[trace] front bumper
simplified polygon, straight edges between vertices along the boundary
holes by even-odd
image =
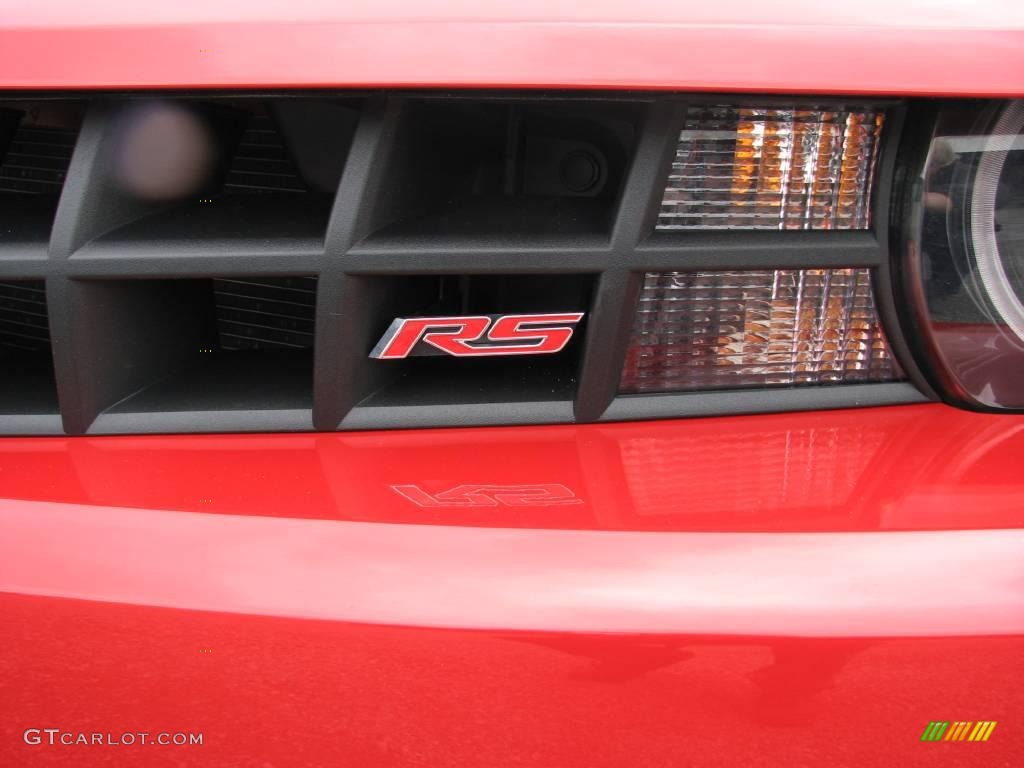
[[[26,745],[23,729],[204,731],[204,746],[159,756],[224,764],[483,765],[821,765],[1008,764],[1023,745],[1018,718],[1024,706],[1024,490],[1014,470],[1024,452],[1024,421],[931,405],[652,423],[322,435],[7,439],[0,443],[0,589],[4,763],[131,761],[131,748]],[[935,720],[999,720],[1000,726],[984,744],[924,744],[920,734]]]

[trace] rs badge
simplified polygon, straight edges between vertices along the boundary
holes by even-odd
[[[377,359],[401,359],[412,355],[444,353],[459,357],[547,354],[560,352],[567,345],[584,313],[552,313],[548,314],[396,318],[371,352],[369,357]]]

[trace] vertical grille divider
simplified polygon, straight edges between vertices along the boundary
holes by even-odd
[[[626,353],[635,305],[642,281],[642,275],[626,266],[632,262],[637,246],[653,229],[661,201],[660,183],[670,166],[683,113],[683,105],[673,102],[655,102],[650,105],[642,125],[637,146],[618,207],[612,233],[612,264],[600,273],[587,328],[587,334],[574,407],[575,421],[580,422],[597,421],[616,396],[620,373]]]
[[[102,331],[92,323],[82,322],[82,296],[68,275],[67,263],[73,252],[84,243],[106,230],[144,214],[148,209],[143,204],[120,193],[102,171],[103,157],[109,152],[111,112],[101,100],[90,103],[75,146],[55,216],[49,247],[49,259],[56,272],[46,283],[58,394],[64,431],[72,436],[84,434],[108,399],[117,397],[109,388],[109,379],[96,363],[94,353],[110,345]]]
[[[351,248],[370,232],[389,154],[393,151],[399,121],[404,104],[400,98],[369,99],[364,106],[335,199],[328,225],[319,279],[315,327],[313,423],[316,430],[335,431],[353,406],[372,389],[371,370],[366,354],[374,328],[364,321],[373,314],[363,310],[376,299],[357,276],[347,275]]]
[[[165,346],[145,344],[135,335],[135,343],[115,344],[113,332],[123,324],[132,324],[136,319],[130,307],[145,299],[141,291],[122,290],[126,303],[117,302],[110,288],[70,279],[69,263],[73,253],[84,244],[110,230],[160,209],[162,205],[144,202],[121,191],[109,175],[110,159],[116,139],[113,127],[113,111],[99,99],[90,105],[75,147],[56,215],[49,247],[49,258],[56,272],[47,282],[58,394],[65,433],[73,435],[85,434],[102,411],[147,384],[145,371],[154,376],[167,369],[182,352],[171,328],[161,334],[169,343]]]

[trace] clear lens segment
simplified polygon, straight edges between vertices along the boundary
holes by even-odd
[[[656,226],[658,230],[699,229],[795,229],[800,230],[865,229],[870,226],[871,189],[884,117],[882,111],[865,109],[848,110],[802,107],[770,108],[696,105],[689,108],[677,146]]]
[[[784,386],[879,382],[901,378],[876,313],[869,269],[825,269],[646,273],[619,391],[626,394]]]

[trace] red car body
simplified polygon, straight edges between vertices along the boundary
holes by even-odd
[[[1024,748],[1024,492],[1024,417],[971,413],[934,403],[910,406],[624,424],[291,435],[6,438],[0,441],[0,765],[351,765],[355,766],[1016,765]],[[919,95],[1024,96],[1024,8],[1010,1],[952,6],[874,0],[840,7],[803,0],[694,7],[678,2],[602,2],[568,9],[537,2],[411,4],[407,2],[170,4],[159,8],[109,0],[7,8],[0,20],[0,86],[9,89],[298,88],[353,87],[592,88]],[[201,747],[28,744],[27,728],[75,732],[203,732]],[[921,734],[931,720],[998,721],[985,743],[922,743]]]

